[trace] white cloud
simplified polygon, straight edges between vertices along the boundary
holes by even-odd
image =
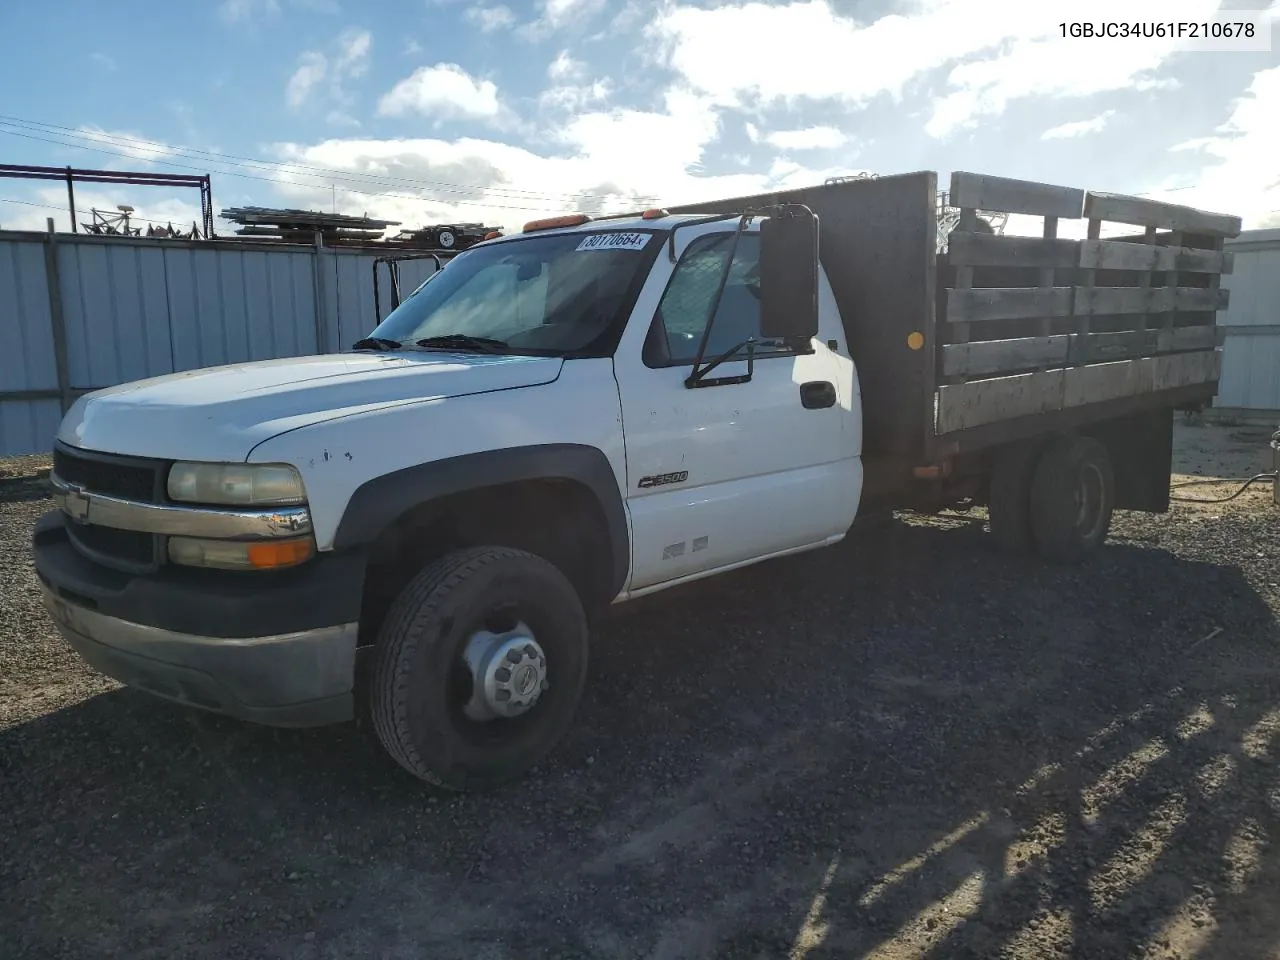
[[[603,6],[603,0],[543,0],[543,17],[552,25],[559,26],[572,19],[576,19],[598,12]]]
[[[1280,113],[1280,66],[1257,72],[1244,94],[1233,103],[1230,115],[1212,134],[1177,145],[1175,150],[1201,154],[1213,161],[1189,178],[1195,182],[1191,189],[1177,190],[1180,185],[1168,181],[1150,192],[1154,198],[1243,216],[1246,229],[1267,226],[1280,226],[1280,175],[1275,158],[1280,155],[1280,126],[1275,122]],[[1178,178],[1184,185],[1188,178],[1184,175]]]
[[[174,154],[174,150],[168,146],[150,141],[136,134],[120,131],[109,131],[94,125],[85,125],[77,128],[75,134],[76,139],[92,141],[101,144],[104,148],[133,159],[149,162],[169,157]]]
[[[349,28],[338,37],[339,52],[335,64],[335,69],[341,74],[357,78],[366,72],[372,43],[372,36],[368,30]]]
[[[591,22],[606,7],[605,0],[540,0],[541,15],[534,20],[523,25],[519,30],[520,35],[527,40],[539,41],[561,31],[571,28],[582,29]]]
[[[705,150],[720,134],[719,112],[707,97],[671,89],[654,110],[592,108],[554,126],[555,136],[540,152],[488,139],[330,140],[317,144],[280,144],[276,155],[287,163],[349,170],[352,177],[398,178],[393,182],[376,179],[337,185],[338,209],[360,210],[413,225],[462,219],[511,228],[536,217],[582,209],[592,214],[753,193],[773,187],[817,182],[847,170],[813,170],[793,161],[778,164],[770,171],[710,175],[704,165]],[[330,184],[299,170],[279,186],[289,205],[330,207]],[[662,143],[662,150],[637,149],[637,145]]]
[[[908,87],[949,66],[926,130],[938,138],[974,123],[979,117],[1001,113],[1010,100],[1031,96],[1075,97],[1161,82],[1151,74],[1175,52],[1174,42],[1143,41],[1124,50],[1058,36],[1058,17],[1025,0],[984,0],[979,17],[972,0],[914,0],[900,12],[865,22],[837,12],[833,0],[797,0],[781,6],[752,1],[711,7],[663,6],[647,30],[659,44],[658,59],[693,89],[710,97],[718,104],[745,107],[817,101],[861,105],[881,96],[901,98]],[[1070,20],[1114,20],[1129,15],[1149,20],[1153,9],[1147,0],[1077,0]],[[1166,0],[1160,10],[1160,19],[1197,20],[1217,9],[1218,0]],[[769,37],[768,53],[751,53],[750,39]]]
[[[408,56],[415,56],[423,53],[423,47],[416,39],[410,38],[405,41],[403,51],[403,55]]]
[[[245,23],[268,16],[278,15],[281,11],[277,0],[224,0],[219,8],[219,15],[228,23]]]
[[[756,125],[748,121],[744,125],[745,132],[749,140],[754,143],[760,141],[760,134]]]
[[[256,21],[278,16],[281,12],[280,0],[223,0],[218,9],[219,16],[227,23],[236,24],[250,24]],[[337,0],[288,0],[290,5],[310,12],[333,14],[340,12]]]
[[[1091,119],[1064,123],[1046,130],[1040,136],[1040,140],[1077,138],[1102,131],[1117,111],[1108,110]]]
[[[507,7],[503,5],[489,7],[485,6],[470,6],[465,13],[465,17],[474,24],[483,32],[487,33],[513,26],[516,21],[514,13]]]
[[[326,114],[326,122],[336,126],[340,126],[361,127],[360,120],[341,110],[335,109]]]
[[[579,78],[584,73],[586,65],[581,61],[573,58],[567,50],[561,50],[546,70],[549,78],[555,81],[563,81]]]
[[[597,80],[589,84],[553,86],[543,91],[539,97],[539,106],[545,110],[559,110],[575,112],[606,101],[610,95],[611,87],[607,80]]]
[[[380,100],[378,115],[397,117],[415,113],[434,117],[438,120],[457,119],[491,119],[497,117],[500,111],[496,85],[491,81],[474,78],[459,66],[451,63],[440,63],[432,66],[419,68],[410,76],[400,81]]]
[[[335,53],[330,57],[319,51],[307,51],[300,55],[299,64],[286,85],[286,101],[291,108],[297,110],[305,104],[324,82],[328,79],[328,96],[331,101],[340,105],[350,105],[351,99],[344,86],[347,80],[360,77],[367,71],[372,42],[369,30],[347,28],[334,41]],[[336,121],[349,124],[354,121],[342,111],[335,110],[329,114],[330,118],[344,118]]]
[[[324,80],[328,69],[327,58],[321,53],[314,51],[306,51],[299,58],[299,65],[286,84],[286,101],[292,109],[299,109],[308,99],[315,88]]]
[[[836,127],[821,125],[801,129],[777,131],[766,134],[763,140],[778,149],[797,151],[808,150],[835,149],[847,143],[850,138]]]
[[[118,68],[117,62],[111,57],[101,52],[95,52],[90,55],[90,59],[101,67],[109,72],[115,72]]]

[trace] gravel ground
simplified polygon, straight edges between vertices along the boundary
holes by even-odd
[[[362,725],[292,733],[259,728],[175,708],[96,676],[65,650],[38,604],[27,546],[32,521],[48,507],[35,462],[7,462],[0,479],[0,955],[7,958],[690,957],[1207,957],[1237,960],[1280,956],[1280,516],[1261,489],[1223,506],[1178,506],[1169,516],[1118,515],[1109,545],[1080,570],[1014,563],[993,553],[979,522],[957,518],[911,518],[829,550],[773,562],[619,608],[598,632],[587,696],[568,741],[530,778],[488,796],[433,795],[386,760]],[[1179,428],[1180,472],[1243,476],[1267,466],[1259,436],[1193,425]],[[1230,487],[1187,489],[1202,498]]]

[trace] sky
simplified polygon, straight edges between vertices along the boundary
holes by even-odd
[[[1225,7],[1267,12],[1271,52],[1198,52],[1168,40],[1062,38],[1061,20],[1196,20],[1222,7],[1221,0],[1076,0],[1070,6],[1015,0],[299,0],[68,1],[55,14],[33,0],[9,0],[0,11],[0,162],[211,175],[214,207],[287,206],[383,217],[413,228],[432,223],[476,222],[511,232],[532,218],[568,212],[618,212],[821,182],[830,176],[936,170],[943,185],[955,169],[1144,196],[1242,216],[1246,229],[1280,224],[1280,0],[1229,0]],[[200,208],[196,191],[163,187],[78,185],[78,209],[131,204],[140,218],[189,226]],[[64,185],[0,179],[0,229],[43,229],[47,217],[68,229]]]

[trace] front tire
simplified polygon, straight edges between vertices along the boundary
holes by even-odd
[[[1107,536],[1115,502],[1115,484],[1112,464],[1106,446],[1096,439],[1085,437],[1059,437],[1049,443],[1037,462],[1031,487],[1031,524],[1037,552],[1045,560],[1060,563],[1078,562],[1098,548]]]
[[[558,568],[534,554],[509,548],[481,547],[451,553],[424,568],[394,600],[378,638],[370,690],[371,714],[382,747],[403,767],[421,780],[453,790],[484,789],[521,776],[546,756],[565,734],[574,716],[585,683],[588,641],[587,619],[577,592]]]

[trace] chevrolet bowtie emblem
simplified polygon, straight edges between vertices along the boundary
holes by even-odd
[[[79,523],[87,522],[89,514],[90,502],[83,487],[76,485],[68,484],[63,501],[63,510],[70,518]]]

